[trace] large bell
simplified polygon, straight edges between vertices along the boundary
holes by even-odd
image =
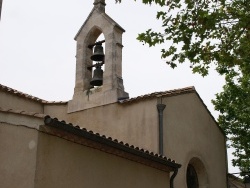
[[[94,53],[91,57],[91,60],[96,61],[103,61],[104,59],[104,55],[103,48],[101,44],[97,44],[94,48]]]
[[[94,71],[93,77],[91,81],[90,82],[91,85],[94,86],[101,86],[103,83],[103,69],[102,71],[101,66],[97,66],[95,70]]]

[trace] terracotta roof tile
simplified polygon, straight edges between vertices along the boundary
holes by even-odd
[[[0,86],[0,90],[4,91],[11,94],[21,97],[31,100],[46,104],[65,104],[68,102],[62,101],[47,101],[39,98],[19,91],[3,85],[1,83]]]
[[[0,107],[0,112],[10,113],[19,114],[30,116],[41,118],[43,118],[47,115],[39,113],[35,112],[28,112],[21,110],[6,109]]]
[[[75,126],[70,123],[68,124],[64,121],[60,121],[56,118],[51,118],[50,116],[46,116],[44,119],[45,125],[47,125],[73,134],[82,137],[84,137],[93,141],[118,149],[137,156],[142,157],[153,162],[159,163],[159,164],[168,166],[175,169],[181,167],[181,165],[177,163],[173,160],[171,159],[156,153],[146,150],[142,148],[136,147],[133,145],[128,144],[130,143],[125,143],[116,139],[99,134],[101,133],[96,133],[91,130],[87,130],[86,128],[81,128],[77,125]],[[119,152],[116,152],[117,155],[120,155]],[[62,134],[59,135],[62,136]]]
[[[136,102],[138,101],[147,99],[157,97],[170,96],[174,96],[188,93],[192,93],[196,92],[195,88],[192,86],[190,87],[183,88],[171,90],[159,92],[155,92],[153,93],[147,94],[132,98],[128,99],[119,100],[118,102],[121,103],[125,103]]]

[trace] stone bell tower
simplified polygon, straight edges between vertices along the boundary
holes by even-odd
[[[105,13],[105,0],[95,0],[93,9],[80,29],[75,38],[77,42],[76,63],[76,74],[75,87],[74,92],[73,99],[69,101],[68,106],[68,113],[87,109],[117,102],[119,98],[128,98],[128,94],[124,90],[122,75],[122,35],[125,30],[111,18]],[[102,44],[105,45],[105,52],[104,63],[105,69],[103,75],[103,82],[102,86],[96,87],[91,86],[90,82],[93,76],[93,72],[92,70],[93,66],[96,62],[92,61],[91,57],[93,54],[93,50],[91,47],[95,44],[97,39],[103,33],[106,42]]]

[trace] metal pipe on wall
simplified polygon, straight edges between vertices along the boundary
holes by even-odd
[[[177,167],[174,171],[174,172],[171,177],[170,180],[170,188],[174,188],[174,179],[176,176],[178,172],[178,168]]]
[[[163,112],[166,106],[165,104],[162,104],[162,98],[160,98],[160,104],[157,104],[158,115],[159,121],[159,154],[162,155],[163,155]],[[170,178],[170,188],[174,188],[174,180],[178,172],[178,168],[177,168],[173,170],[175,171],[174,172]]]
[[[163,112],[166,106],[165,104],[162,104],[162,100],[161,99],[161,104],[157,104],[158,115],[159,121],[159,154],[162,155],[163,155]]]

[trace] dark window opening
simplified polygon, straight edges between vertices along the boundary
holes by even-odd
[[[186,177],[187,187],[190,188],[199,188],[198,177],[194,167],[193,166],[189,164],[187,170]]]

